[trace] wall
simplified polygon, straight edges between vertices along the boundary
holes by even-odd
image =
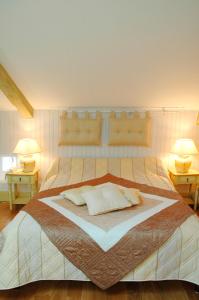
[[[0,1],[0,63],[3,64],[35,109],[52,109],[71,106],[98,106],[102,105],[115,106],[176,106],[199,109],[199,61],[198,57],[199,49],[199,0],[68,0],[44,0],[40,1],[26,0]]]
[[[0,155],[11,153],[19,138],[28,137],[32,137],[37,139],[43,150],[40,156],[39,161],[42,173],[43,176],[47,169],[55,157],[60,156],[138,156],[153,155],[164,156],[169,153],[172,145],[178,137],[189,137],[194,139],[197,145],[199,145],[199,128],[195,124],[196,122],[197,112],[193,111],[172,111],[168,112],[158,111],[151,111],[152,121],[152,128],[153,136],[151,148],[131,147],[109,147],[105,145],[98,147],[93,146],[89,147],[84,146],[80,147],[58,147],[59,133],[59,117],[62,111],[46,111],[39,110],[35,112],[35,118],[31,120],[22,120],[16,112],[0,112]],[[107,121],[108,113],[104,113],[103,136],[103,144],[107,142],[108,123]]]

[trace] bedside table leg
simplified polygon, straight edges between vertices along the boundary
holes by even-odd
[[[12,210],[13,199],[12,190],[12,184],[8,184],[8,188],[9,198],[9,202],[10,210]]]
[[[198,186],[197,184],[195,193],[194,198],[194,210],[197,210],[198,200]]]
[[[32,186],[31,191],[31,197],[33,197],[37,192],[37,185],[35,182]]]

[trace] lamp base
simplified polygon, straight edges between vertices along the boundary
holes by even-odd
[[[180,173],[188,173],[191,166],[192,162],[191,158],[188,156],[184,157],[180,157],[175,160],[175,167],[177,172]]]
[[[24,173],[26,173],[33,172],[35,168],[35,161],[33,160],[21,160],[20,163]]]

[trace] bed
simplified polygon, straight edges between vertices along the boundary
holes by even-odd
[[[0,262],[1,269],[0,276],[0,290],[18,287],[31,282],[42,280],[69,280],[86,281],[91,280],[103,290],[120,281],[183,280],[199,285],[199,218],[187,206],[183,204],[175,190],[161,161],[153,156],[143,158],[60,158],[56,159],[42,183],[40,192],[35,199],[16,216],[3,230],[0,237],[1,241]],[[154,200],[162,202],[160,206],[147,210],[141,215],[136,211],[131,219],[139,215],[142,220],[134,224],[134,229],[142,230],[142,224],[153,226],[153,232],[147,230],[148,235],[144,241],[152,241],[145,243],[143,251],[144,255],[140,261],[139,248],[135,249],[137,262],[130,264],[134,257],[129,257],[129,265],[135,266],[127,270],[126,252],[123,247],[117,256],[121,261],[121,273],[117,275],[113,265],[105,266],[106,258],[102,257],[101,263],[95,258],[96,267],[92,265],[90,271],[85,265],[90,256],[97,255],[97,251],[105,252],[116,247],[119,242],[124,238],[124,233],[119,236],[114,228],[124,229],[125,234],[129,234],[131,228],[125,229],[123,215],[118,225],[114,212],[106,216],[114,219],[111,228],[112,236],[108,232],[110,227],[106,228],[106,239],[98,240],[96,236],[102,232],[102,226],[87,217],[86,222],[82,221],[82,212],[75,213],[74,208],[65,207],[56,204],[60,201],[60,191],[86,183],[93,185],[108,181],[127,186],[139,187],[143,194]],[[134,232],[134,244],[127,243],[127,251],[131,253],[129,246],[133,249],[135,242],[140,239],[140,231]],[[82,246],[84,236],[92,246],[88,252]],[[102,281],[99,265],[108,272]],[[74,229],[74,223],[76,227],[75,235],[66,243],[68,237]],[[167,230],[171,223],[180,220],[171,230]],[[43,223],[44,215],[48,216],[52,211],[52,217]],[[155,217],[159,215],[164,218],[158,218],[164,229],[159,228],[158,221]],[[81,251],[75,253],[74,243],[80,246]],[[164,236],[160,244],[160,237],[164,231]],[[64,224],[66,216],[68,223]],[[64,252],[67,247],[68,254]],[[181,207],[183,212],[180,216]],[[156,238],[158,233],[158,243]]]

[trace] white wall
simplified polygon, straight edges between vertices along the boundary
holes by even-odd
[[[0,61],[12,76],[27,98],[36,109],[46,109],[71,106],[122,106],[183,106],[189,108],[199,109],[199,61],[198,57],[199,49],[199,0],[193,0],[44,0],[40,1],[28,0],[0,1]]]
[[[62,111],[45,111],[39,110],[35,112],[35,118],[31,120],[22,120],[16,112],[0,112],[0,155],[11,153],[19,138],[28,137],[33,137],[37,139],[43,150],[43,151],[40,157],[40,165],[43,176],[54,158],[58,156],[125,156],[140,156],[153,155],[164,156],[169,153],[171,147],[177,138],[182,137],[188,137],[193,138],[199,147],[199,126],[194,125],[196,122],[197,112],[191,111],[179,111],[171,112],[153,111],[151,112],[152,120],[152,136],[153,136],[151,148],[134,147],[110,147],[103,145],[100,147],[96,146],[66,147],[58,147],[59,133],[59,117]],[[104,112],[103,137],[103,144],[106,144],[108,136],[108,124],[107,120],[108,114]]]

